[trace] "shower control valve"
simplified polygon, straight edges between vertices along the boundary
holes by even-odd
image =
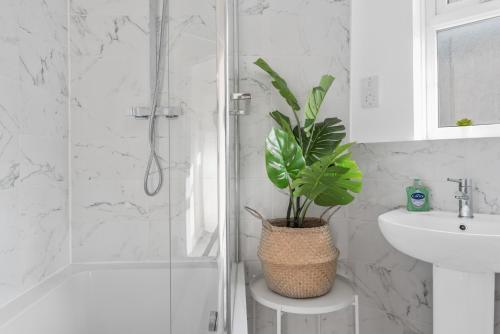
[[[155,117],[164,117],[169,119],[173,119],[178,118],[181,114],[180,107],[157,107]],[[151,107],[132,107],[129,112],[129,115],[137,119],[149,119],[151,112]]]

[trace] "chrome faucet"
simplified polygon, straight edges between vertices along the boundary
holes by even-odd
[[[473,218],[473,194],[472,181],[470,178],[456,179],[448,178],[447,181],[454,182],[458,183],[459,188],[457,193],[455,194],[455,198],[459,200],[459,212],[458,217],[463,218]]]

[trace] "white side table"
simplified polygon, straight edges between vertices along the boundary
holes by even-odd
[[[283,313],[289,313],[305,315],[318,315],[318,333],[321,334],[321,315],[334,312],[352,306],[354,307],[354,318],[355,334],[359,334],[359,310],[358,297],[349,283],[344,277],[337,275],[333,289],[327,294],[318,298],[302,299],[294,299],[285,297],[272,292],[267,286],[263,278],[259,278],[250,283],[250,289],[253,299],[253,311],[254,315],[253,332],[255,334],[256,302],[269,308],[276,310],[277,318],[277,333],[281,334],[281,323]]]

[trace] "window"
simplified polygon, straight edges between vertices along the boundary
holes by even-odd
[[[473,7],[483,3],[490,2],[496,0],[434,0],[434,7],[436,10],[436,14],[441,14],[454,11],[468,7]]]
[[[443,30],[437,32],[437,58],[439,127],[456,126],[456,122],[461,119],[472,119],[475,125],[500,124],[500,17],[497,17]]]
[[[427,101],[422,108],[421,123],[425,129],[419,129],[426,133],[425,137],[430,139],[447,138],[479,137],[500,136],[500,0],[426,0],[421,20],[423,40],[421,48],[422,61],[417,63],[423,68],[421,77],[422,83],[421,96]],[[471,120],[474,126],[457,126],[463,118]]]

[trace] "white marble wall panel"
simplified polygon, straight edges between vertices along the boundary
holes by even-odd
[[[0,124],[0,304],[4,303],[37,284],[69,263],[68,181],[68,142],[67,105],[68,99],[67,68],[68,60],[67,49],[66,2],[62,0],[30,1],[8,0],[0,3]]]
[[[143,176],[149,152],[147,140],[147,122],[131,119],[125,115],[130,107],[149,104],[149,53],[149,1],[73,0],[71,8],[72,100],[73,228],[73,253],[75,262],[100,261],[136,261],[169,260],[170,256],[181,257],[189,255],[200,238],[215,230],[217,205],[216,190],[217,143],[216,116],[215,10],[213,1],[169,1],[168,34],[165,84],[161,93],[163,104],[181,111],[181,116],[174,120],[158,119],[159,150],[165,174],[164,188],[158,196],[149,199],[143,192]]]
[[[85,1],[73,0],[71,4],[71,74],[72,93],[71,100],[72,122],[72,231],[73,261],[79,262],[166,260],[169,256],[168,145],[168,132],[169,122],[165,119],[158,119],[159,152],[166,179],[162,192],[154,198],[146,196],[143,190],[143,178],[149,153],[147,137],[148,121],[137,120],[127,116],[129,109],[135,106],[149,106],[149,1]]]

